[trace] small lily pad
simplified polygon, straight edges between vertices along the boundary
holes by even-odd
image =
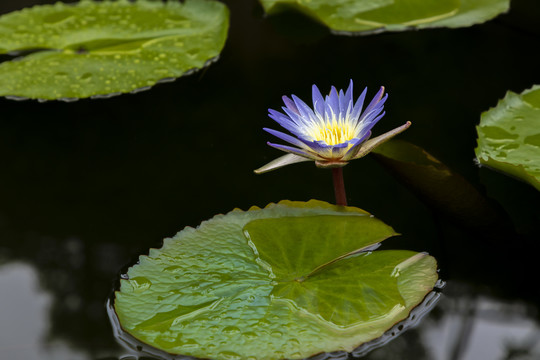
[[[336,33],[352,33],[394,31],[441,27],[448,27],[452,28],[465,27],[485,22],[508,10],[510,2],[509,0],[308,0],[259,0],[268,14],[277,13],[289,9],[297,10],[324,24]]]
[[[477,127],[478,137],[478,146],[475,150],[478,163],[503,172],[521,179],[533,185],[536,189],[540,191],[540,85],[536,86],[519,94],[509,91],[503,100],[499,101],[497,106],[483,113],[480,123]]]
[[[11,61],[0,63],[0,96],[39,99],[71,99],[111,95],[147,89],[159,82],[179,77],[194,69],[199,69],[218,56],[225,43],[228,29],[228,11],[226,6],[216,1],[204,0],[169,1],[165,3],[158,1],[139,0],[135,2],[124,0],[99,2],[84,0],[76,4],[57,3],[53,5],[36,6],[0,16],[0,53],[9,53],[21,56]]]
[[[434,287],[438,279],[435,259],[427,254],[400,250],[371,251],[381,241],[396,234],[392,228],[359,209],[351,207],[340,207],[313,200],[306,203],[285,201],[260,209],[255,207],[246,212],[237,210],[202,223],[197,229],[187,228],[165,242],[161,249],[151,249],[148,256],[141,256],[139,263],[130,268],[115,295],[114,308],[123,331],[142,342],[167,353],[214,359],[299,359],[330,351],[352,351],[360,345],[378,338],[408,315]]]

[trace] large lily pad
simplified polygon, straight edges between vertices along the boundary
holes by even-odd
[[[202,223],[197,229],[186,228],[171,239],[165,239],[162,249],[151,249],[148,256],[141,256],[138,264],[130,268],[116,295],[114,307],[123,330],[142,342],[169,353],[216,359],[300,359],[322,352],[342,350],[350,352],[361,344],[379,337],[388,329],[408,315],[433,288],[437,280],[435,259],[426,254],[409,251],[369,251],[379,242],[396,234],[393,229],[360,209],[336,206],[313,200],[306,203],[283,201],[263,209],[253,208],[246,212],[237,210]]]
[[[109,95],[147,89],[158,82],[179,77],[190,70],[200,68],[218,56],[225,43],[228,27],[228,9],[217,1],[203,0],[169,1],[165,3],[140,0],[133,2],[126,0],[97,2],[84,0],[75,5],[60,3],[34,7],[0,16],[0,53],[18,53],[28,55],[0,64],[0,96],[6,96],[39,99],[70,99]]]
[[[536,189],[540,190],[540,86],[537,85],[521,94],[517,94],[513,92],[508,92],[504,99],[500,101],[496,107],[482,114],[480,123],[477,127],[478,137],[478,146],[475,151],[479,163],[519,178],[533,185]]]
[[[290,8],[300,11],[324,24],[335,32],[354,33],[388,31],[401,31],[414,28],[419,29],[425,28],[444,27],[456,28],[469,26],[487,21],[509,9],[510,0],[260,0],[267,13],[277,13]]]

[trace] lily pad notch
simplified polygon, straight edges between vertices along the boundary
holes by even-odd
[[[306,203],[286,201],[247,211],[236,210],[204,222],[196,229],[186,228],[171,239],[165,239],[162,249],[153,249],[128,271],[115,295],[111,319],[121,327],[117,334],[124,342],[133,343],[130,339],[144,343],[147,352],[217,359],[301,359],[327,352],[352,352],[384,335],[387,331],[406,319],[419,304],[435,304],[432,292],[438,283],[436,259],[426,254],[402,250],[372,251],[382,241],[396,234],[393,229],[362,210],[352,207],[340,207],[312,200]]]
[[[18,58],[0,63],[0,95],[15,99],[63,100],[68,101],[83,98],[100,98],[146,90],[158,83],[170,81],[204,67],[217,60],[227,38],[229,22],[229,12],[225,4],[212,0],[170,0],[166,2],[145,0],[130,1],[124,0],[98,2],[91,0],[83,0],[75,4],[57,3],[53,5],[40,5],[0,16],[0,54],[15,54]]]

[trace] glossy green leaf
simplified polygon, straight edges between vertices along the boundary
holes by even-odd
[[[246,212],[237,210],[202,223],[197,229],[186,228],[171,239],[165,239],[162,249],[151,249],[149,256],[141,256],[138,264],[130,268],[115,297],[114,308],[124,331],[140,341],[168,353],[215,359],[299,359],[323,352],[342,350],[351,351],[361,344],[379,337],[396,323],[406,318],[409,313],[433,288],[437,280],[435,259],[425,254],[408,251],[369,251],[373,246],[396,233],[391,228],[362,210],[350,207],[340,207],[313,200],[307,203],[283,201],[263,209],[253,208]]]
[[[400,31],[418,28],[448,27],[452,28],[469,26],[487,21],[509,9],[510,0],[260,0],[267,13],[277,13],[290,8],[298,10],[328,26],[332,31],[346,33],[392,31]]]
[[[96,2],[84,0],[75,5],[59,3],[34,7],[0,16],[0,53],[20,53],[24,57],[0,63],[0,96],[40,99],[68,99],[110,95],[147,89],[161,81],[167,81],[181,76],[192,70],[201,68],[218,56],[225,43],[228,27],[228,9],[217,1],[203,0],[170,1],[166,3],[143,0],[132,2],[127,0]]]
[[[540,190],[540,86],[537,85],[521,94],[508,92],[505,98],[499,102],[497,106],[482,114],[480,123],[477,127],[478,137],[478,146],[475,150],[478,163],[519,178],[533,185],[536,189]]]

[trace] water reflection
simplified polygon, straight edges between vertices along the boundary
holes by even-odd
[[[77,360],[90,359],[88,354],[71,348],[68,342],[58,340],[50,340],[49,333],[50,324],[49,319],[51,307],[54,300],[52,295],[41,288],[38,273],[31,265],[20,262],[13,262],[0,267],[0,315],[1,332],[0,340],[1,358],[13,360],[41,359],[68,360]]]
[[[472,287],[459,283],[450,283],[445,289],[445,294],[435,310],[425,320],[420,327],[409,332],[383,348],[377,350],[367,356],[368,360],[413,359],[445,360],[512,359],[532,360],[540,358],[540,327],[538,323],[538,309],[532,305],[521,302],[504,301],[485,294],[478,294]],[[409,354],[410,349],[418,349],[418,354]]]
[[[460,291],[461,296],[454,294],[441,304],[442,316],[438,322],[426,325],[423,334],[425,344],[430,344],[434,359],[460,359],[465,360],[472,359],[507,359],[513,348],[521,348],[533,339],[539,340],[540,334],[540,328],[534,318],[538,316],[536,309],[519,302],[506,302],[484,295],[473,296],[464,294],[463,290],[468,290],[469,295],[475,293],[463,286],[454,286],[454,292]],[[528,355],[540,357],[540,347],[527,349],[533,352]]]

